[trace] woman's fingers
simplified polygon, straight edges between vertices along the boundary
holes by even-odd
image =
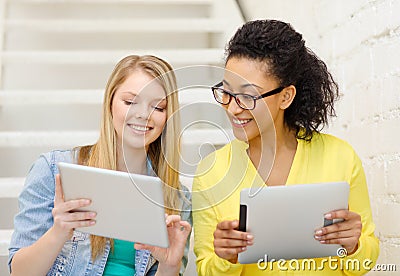
[[[220,257],[228,260],[237,258],[237,255],[241,252],[242,252],[246,251],[247,247],[243,246],[245,247],[231,247],[227,248],[221,247],[215,250],[215,253]]]
[[[223,221],[219,223],[218,223],[216,228],[222,230],[231,230],[237,228],[239,224],[238,220],[235,220],[231,221]]]
[[[315,231],[315,236],[322,236],[338,232],[342,232],[350,230],[353,235],[360,235],[362,227],[361,217],[357,213],[351,212],[347,210],[340,210],[338,211],[332,212],[326,217],[330,217],[333,219],[343,219],[343,221],[335,223],[329,226],[323,227]]]
[[[246,240],[230,239],[225,239],[221,238],[219,239],[214,239],[214,247],[228,248],[243,247],[250,245]]]
[[[83,220],[79,221],[60,221],[57,223],[58,227],[59,228],[64,230],[62,231],[69,231],[72,229],[78,228],[91,226],[95,224],[97,222],[94,220]]]
[[[181,227],[181,231],[186,231],[184,232],[190,233],[192,228],[190,224],[191,223],[189,223],[186,221],[180,221],[179,223]]]
[[[65,202],[64,201],[60,202],[56,205],[56,203],[55,202],[55,206],[52,211],[54,217],[61,214],[68,213],[72,211],[76,210],[80,208],[86,207],[90,205],[91,201],[87,199],[79,199],[75,200],[72,200]]]
[[[166,222],[167,226],[171,226],[175,223],[181,221],[181,216],[179,215],[168,215],[166,218]]]
[[[63,209],[68,212],[70,211],[77,210],[77,209],[89,206],[91,204],[91,200],[87,199],[77,199],[73,200],[70,200],[64,203]]]
[[[75,212],[71,213],[67,213],[65,217],[65,221],[68,222],[81,221],[94,219],[96,217],[96,213],[94,212]]]
[[[237,224],[239,223],[235,223],[238,221],[223,221],[218,224],[217,227],[216,231],[214,233],[214,239],[226,239],[243,240],[251,242],[253,241],[254,237],[250,234],[249,233],[236,230]]]
[[[352,212],[348,210],[336,210],[338,211],[333,211],[325,215],[325,218],[330,219],[343,219],[343,221],[335,223],[329,226],[324,227],[316,230],[314,236],[315,234],[315,239],[319,241],[324,244],[340,244],[351,254],[356,250],[358,246],[358,242],[361,235],[362,229],[362,224],[360,215],[356,213]]]
[[[352,230],[344,230],[346,231],[341,231],[329,233],[325,235],[320,235],[322,236],[315,235],[315,238],[321,242],[324,243],[324,241],[330,241],[329,243],[333,243],[332,241],[337,241],[341,239],[344,239],[353,237],[354,235]]]
[[[236,262],[238,253],[242,252],[246,250],[248,245],[252,245],[254,238],[250,233],[243,232],[236,230],[238,226],[239,222],[236,220],[232,221],[223,221],[218,224],[214,233],[214,250],[216,254],[220,257],[230,261],[234,263]]]

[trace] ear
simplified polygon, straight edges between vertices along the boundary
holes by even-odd
[[[281,93],[281,99],[280,108],[282,109],[286,109],[290,106],[294,99],[296,95],[296,89],[294,85],[290,85],[290,86],[285,87]]]

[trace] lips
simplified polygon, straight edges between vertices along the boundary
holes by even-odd
[[[150,129],[154,129],[152,127],[140,125],[132,124],[128,124],[128,127],[136,131],[141,132],[146,132],[152,130]]]
[[[248,123],[253,119],[246,119],[232,118],[233,125],[234,124],[240,126],[246,125]]]

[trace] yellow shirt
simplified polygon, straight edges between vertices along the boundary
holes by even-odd
[[[265,185],[246,152],[247,144],[241,141],[235,140],[208,156],[200,162],[193,184],[193,191],[194,251],[196,255],[197,272],[199,276],[231,275],[362,275],[372,269],[379,254],[379,242],[374,234],[375,226],[373,222],[365,176],[360,159],[349,144],[333,136],[324,134],[315,134],[310,143],[299,139],[296,153],[289,174],[286,185],[342,181],[346,181],[350,184],[349,205],[349,210],[357,213],[361,216],[362,224],[362,232],[357,251],[353,254],[343,258],[331,257],[331,260],[320,258],[311,259],[314,263],[309,267],[309,263],[300,261],[282,264],[268,263],[267,269],[260,269],[257,264],[244,265],[231,263],[219,257],[214,253],[213,240],[213,234],[218,223],[225,220],[239,219],[240,191],[253,185]],[[268,224],[268,217],[264,218]]]

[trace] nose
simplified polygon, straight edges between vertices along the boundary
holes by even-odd
[[[148,106],[145,104],[139,104],[139,103],[132,106],[131,105],[130,112],[136,117],[134,118],[148,119],[150,115],[150,111]]]
[[[235,98],[232,96],[230,103],[227,106],[227,111],[231,113],[232,114],[238,114],[242,112],[243,110],[237,103]]]

